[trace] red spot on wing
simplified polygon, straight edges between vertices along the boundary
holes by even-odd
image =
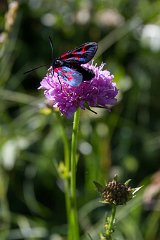
[[[69,75],[71,76],[68,76],[68,80],[70,81],[73,80],[73,76]]]
[[[61,58],[63,58],[65,60],[66,60],[68,56],[68,52],[67,52],[63,54],[62,53]]]
[[[75,58],[76,60],[80,60],[80,56],[78,55],[76,55]]]
[[[74,76],[73,78],[73,72],[69,72],[68,70],[67,75],[67,77],[69,81],[73,80]]]
[[[81,51],[83,53],[87,52],[86,51],[84,46]]]
[[[58,68],[54,68],[54,72],[58,73],[58,71],[62,71],[62,68],[60,67]]]

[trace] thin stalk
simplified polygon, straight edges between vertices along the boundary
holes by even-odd
[[[70,156],[69,145],[67,135],[62,121],[58,114],[57,115],[60,122],[60,128],[62,136],[64,149],[64,160],[66,171],[66,178],[64,178],[65,190],[65,195],[66,211],[67,215],[68,229],[68,240],[71,240],[71,235],[70,218],[70,209],[71,205],[70,190]]]
[[[106,239],[112,239],[111,234],[112,236],[113,230],[113,225],[115,217],[116,211],[116,205],[113,204],[112,207],[112,211],[111,215],[109,219],[109,223],[107,224],[106,231]],[[108,217],[107,220],[108,222]]]
[[[69,184],[70,180],[69,182],[70,166],[70,161],[69,146],[67,137],[64,129],[62,125],[61,130],[63,139],[64,149],[64,159],[66,171],[67,177],[65,179],[65,186],[66,190],[65,192],[66,200],[67,216],[69,216],[70,210],[70,189],[69,185],[71,184]]]
[[[71,204],[70,221],[71,219],[70,225],[72,233],[72,240],[79,240],[79,233],[78,218],[77,209],[76,190],[76,176],[77,158],[77,145],[78,135],[79,125],[80,113],[80,109],[79,109],[75,112],[74,116],[73,129],[72,134],[71,153]]]

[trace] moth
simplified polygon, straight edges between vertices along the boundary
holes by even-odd
[[[52,65],[53,72],[56,72],[58,76],[59,76],[68,84],[75,87],[80,85],[83,81],[89,81],[95,76],[94,72],[90,69],[85,68],[82,64],[88,63],[94,56],[97,50],[98,46],[99,45],[95,42],[87,42],[89,43],[85,43],[78,47],[61,55],[60,57],[53,60]]]
[[[60,56],[60,57],[54,59],[53,56],[53,44],[51,38],[49,37],[50,44],[52,49],[52,65],[51,63],[52,71],[53,75],[55,71],[56,74],[57,72],[58,79],[61,84],[60,78],[59,77],[68,84],[75,87],[79,86],[83,81],[90,81],[95,76],[94,72],[90,69],[86,68],[82,65],[88,63],[94,56],[98,48],[98,44],[95,42],[89,42],[85,43],[80,46],[75,48],[72,50],[68,51]],[[24,74],[25,74],[47,65],[43,65],[30,70],[25,72]]]

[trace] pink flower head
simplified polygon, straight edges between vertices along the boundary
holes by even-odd
[[[46,75],[40,83],[39,89],[45,89],[44,94],[49,101],[50,99],[53,103],[53,108],[58,108],[62,114],[69,118],[73,115],[73,114],[79,107],[84,110],[84,109],[92,107],[99,107],[108,109],[108,106],[114,106],[117,101],[116,96],[118,92],[116,85],[113,81],[114,76],[110,74],[110,72],[106,70],[102,70],[104,66],[104,63],[99,66],[93,65],[93,61],[92,64],[87,63],[82,65],[85,69],[90,69],[94,72],[95,76],[89,81],[83,81],[79,86],[75,87],[68,85],[64,80],[60,78],[61,84],[60,84],[56,73],[52,74],[52,68],[49,69]]]

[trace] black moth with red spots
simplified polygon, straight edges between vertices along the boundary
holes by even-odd
[[[63,54],[58,58],[53,61],[52,66],[53,72],[55,72],[66,82],[70,85],[75,87],[80,85],[83,81],[88,81],[92,79],[95,75],[92,70],[84,68],[81,64],[84,64],[89,62],[94,56],[97,50],[98,46],[98,44],[94,42],[91,42],[83,44],[81,46],[74,49]]]

